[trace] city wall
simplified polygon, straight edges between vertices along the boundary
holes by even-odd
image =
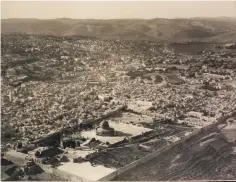
[[[127,107],[125,106],[121,106],[119,107],[115,108],[117,109],[112,110],[109,112],[105,114],[101,117],[97,119],[89,121],[86,122],[94,124],[97,122],[99,122],[105,119],[107,119],[111,117],[116,115],[117,114],[118,114]]]

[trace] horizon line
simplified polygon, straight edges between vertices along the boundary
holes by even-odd
[[[236,16],[219,16],[217,17],[183,17],[167,18],[163,17],[149,18],[86,18],[88,19],[84,18],[73,18],[65,17],[45,18],[1,18],[1,20],[6,20],[17,19],[28,20],[26,19],[31,20],[49,20],[62,19],[79,20],[146,20],[163,19],[169,20],[174,19],[197,19],[195,18],[202,19],[212,19],[227,18],[231,18],[236,19]]]

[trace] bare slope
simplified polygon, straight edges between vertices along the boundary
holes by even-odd
[[[221,41],[224,39],[230,40],[235,37],[236,33],[236,19],[230,18],[206,19],[194,18],[192,19],[156,19],[146,20],[136,19],[128,20],[130,19],[108,20],[86,20],[64,19],[52,19],[48,20],[28,19],[8,19],[2,20],[2,33],[5,34],[15,33],[38,34],[46,34],[63,36],[66,35],[95,36],[95,37],[110,38],[135,39],[165,40],[175,40],[198,39],[203,39],[212,41],[216,40]]]
[[[226,123],[215,126],[212,128],[202,132],[190,139],[162,153],[155,158],[121,175],[115,180],[120,181],[140,181],[142,180],[149,181],[184,180],[234,180],[236,176],[235,170],[236,154],[235,148],[236,144],[236,123],[235,117],[227,119]]]

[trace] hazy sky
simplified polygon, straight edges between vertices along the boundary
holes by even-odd
[[[88,1],[66,1],[7,1],[3,1],[1,7],[1,15],[2,19],[9,18],[37,18],[41,19],[62,18],[87,19],[105,19],[128,18],[141,18],[145,19],[161,17],[161,18],[165,18],[208,17],[220,17],[218,16],[236,17],[236,1],[229,1],[225,2],[221,1],[179,1],[180,2],[172,1],[135,1],[126,2],[122,1],[99,1],[101,2],[95,1],[94,2]]]

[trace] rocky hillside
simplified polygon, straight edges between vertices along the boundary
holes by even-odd
[[[182,143],[175,145],[173,148],[166,150],[151,160],[138,166],[131,170],[126,172],[116,179],[116,181],[139,181],[143,180],[148,181],[160,181],[191,180],[233,180],[236,176],[235,168],[236,160],[236,154],[235,150],[236,142],[236,137],[235,133],[236,129],[235,114],[234,112],[231,117],[225,116],[221,118],[222,123],[202,131]]]
[[[130,19],[108,20],[87,20],[65,19],[37,20],[39,19],[8,19],[2,20],[2,33],[5,34],[17,33],[36,34],[44,34],[64,36],[67,35],[73,35],[119,39],[130,39],[161,40],[181,41],[186,40],[223,41],[229,41],[236,40],[236,18],[193,18],[191,19],[154,19],[146,20],[136,19],[128,20]]]

